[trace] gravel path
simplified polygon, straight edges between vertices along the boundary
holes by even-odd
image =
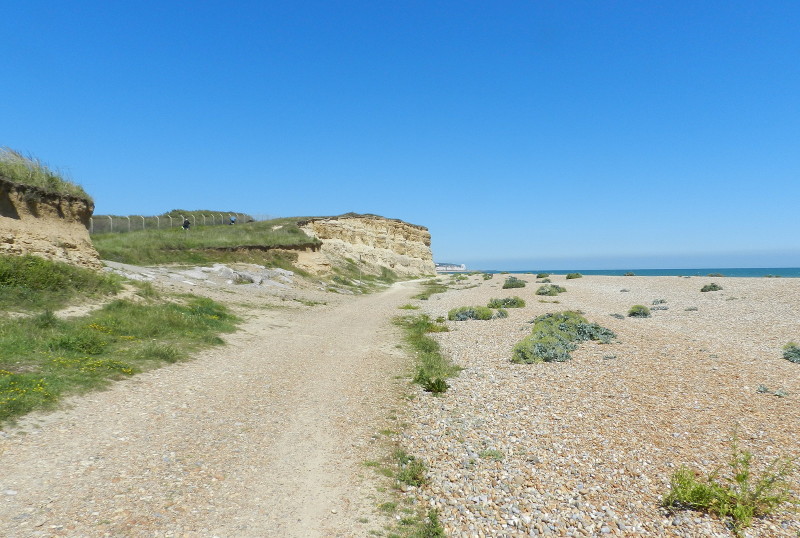
[[[395,345],[400,336],[389,320],[413,292],[414,284],[402,283],[375,295],[331,299],[335,305],[247,310],[250,317],[239,332],[226,337],[227,345],[207,352],[192,361],[155,370],[115,384],[110,390],[73,399],[66,411],[28,416],[18,427],[0,433],[0,535],[7,537],[50,536],[281,536],[363,536],[376,526],[374,473],[366,472],[361,464],[379,450],[373,440],[405,384],[392,378],[405,370],[407,359]]]
[[[587,276],[567,281],[563,275],[550,278],[568,291],[554,298],[533,295],[538,285],[530,274],[520,277],[529,282],[525,289],[499,289],[505,277],[498,275],[487,282],[475,275],[461,287],[417,303],[432,317],[443,316],[454,306],[486,305],[490,298],[519,295],[528,302],[524,309],[509,309],[509,318],[486,321],[447,322],[452,332],[435,334],[445,354],[464,369],[446,394],[436,398],[418,391],[406,418],[410,424],[403,441],[411,453],[422,455],[430,466],[429,485],[414,493],[420,503],[440,509],[449,536],[733,536],[719,520],[690,511],[669,515],[658,507],[660,499],[669,489],[669,475],[681,464],[709,473],[729,460],[731,432],[738,431],[741,447],[753,451],[757,468],[781,455],[800,459],[800,365],[781,359],[781,347],[791,340],[800,341],[800,279],[636,277]],[[582,309],[588,319],[616,331],[619,339],[613,344],[583,343],[569,362],[518,366],[509,362],[513,345],[531,332],[528,321],[545,312]],[[786,505],[777,513],[752,525],[748,536],[800,536],[800,517]],[[659,298],[667,301],[647,319],[616,319],[609,314],[625,314],[633,304],[650,305]],[[712,280],[722,284],[724,291],[701,293],[700,288]],[[759,385],[789,393],[783,397],[757,391]],[[800,473],[795,473],[791,482],[795,495],[800,497]]]

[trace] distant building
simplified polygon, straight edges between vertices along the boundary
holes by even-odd
[[[436,263],[436,272],[463,272],[467,270],[465,264],[455,265],[457,264],[441,263]]]

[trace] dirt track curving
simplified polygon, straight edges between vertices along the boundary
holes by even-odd
[[[361,463],[381,450],[373,442],[402,388],[392,377],[405,371],[407,358],[395,345],[400,336],[390,320],[413,292],[414,284],[402,283],[375,295],[335,299],[338,303],[311,307],[249,310],[251,316],[238,333],[225,337],[229,345],[204,353],[195,360],[142,374],[109,390],[74,399],[68,409],[51,414],[30,416],[0,436],[0,535],[8,537],[57,536],[362,536],[380,525],[375,514],[375,477]]]

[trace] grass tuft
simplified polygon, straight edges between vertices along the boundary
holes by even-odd
[[[439,344],[427,334],[434,332],[442,332],[442,325],[431,321],[427,315],[422,314],[417,316],[404,316],[395,318],[395,323],[404,329],[406,342],[415,353],[417,372],[413,381],[423,386],[426,391],[436,394],[448,389],[445,379],[456,375],[461,370],[441,354]]]
[[[30,155],[26,156],[8,147],[0,147],[0,175],[15,183],[36,187],[49,193],[74,196],[92,202],[91,197],[77,184],[64,178],[62,173],[54,170],[37,158]]]

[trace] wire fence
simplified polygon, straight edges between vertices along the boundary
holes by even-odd
[[[153,216],[131,215],[127,216],[107,215],[98,215],[91,217],[89,230],[91,234],[102,233],[122,233],[141,230],[181,227],[187,219],[191,226],[215,226],[228,225],[272,219],[269,215],[254,215],[231,212],[186,212]]]

